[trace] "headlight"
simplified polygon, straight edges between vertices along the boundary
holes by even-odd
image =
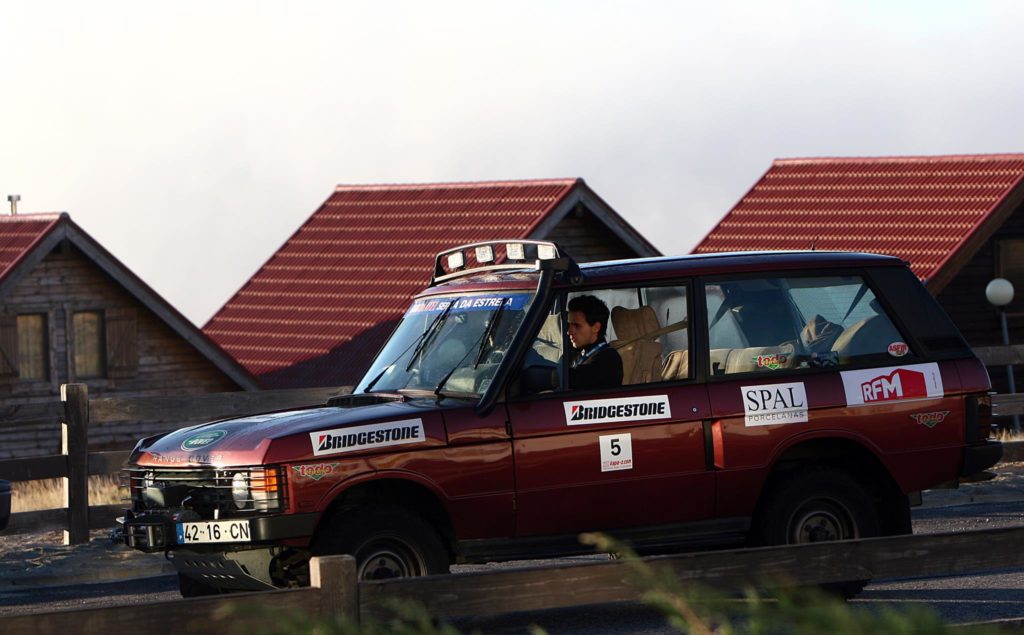
[[[241,472],[236,472],[232,479],[232,494],[235,505],[239,510],[247,508],[252,499],[249,488],[249,483],[248,474]]]

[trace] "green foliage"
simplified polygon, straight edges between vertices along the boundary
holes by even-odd
[[[955,627],[944,624],[937,614],[925,607],[918,606],[896,609],[890,607],[852,606],[837,597],[813,588],[785,589],[748,587],[743,597],[729,597],[695,586],[682,584],[668,567],[660,567],[637,558],[627,547],[602,534],[584,534],[580,539],[600,551],[621,555],[624,566],[630,569],[629,581],[644,589],[642,600],[663,613],[671,627],[687,635],[849,635],[950,635],[954,634],[994,635],[1000,631],[992,627]],[[454,635],[460,632],[451,625],[434,621],[422,605],[394,601],[390,606],[395,615],[388,621],[355,623],[341,617],[314,618],[296,612],[288,614],[267,614],[264,628],[253,629],[249,627],[229,629],[230,635]],[[531,635],[543,635],[545,630],[532,625]]]

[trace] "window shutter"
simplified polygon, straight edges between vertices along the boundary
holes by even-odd
[[[112,378],[134,378],[138,372],[138,358],[136,308],[110,308],[105,311],[106,341],[107,355],[107,377]]]
[[[17,318],[14,314],[0,314],[0,382],[7,383],[18,377],[19,372]]]

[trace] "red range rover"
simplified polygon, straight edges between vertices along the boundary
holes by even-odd
[[[907,533],[911,530],[909,507],[923,489],[951,485],[996,463],[1002,447],[992,440],[988,374],[947,316],[900,259],[844,253],[744,253],[577,264],[551,242],[509,241],[462,246],[438,255],[431,285],[417,296],[353,394],[305,409],[224,420],[141,440],[126,467],[132,502],[123,523],[126,544],[145,551],[163,551],[178,569],[183,595],[307,584],[310,554],[354,553],[363,579],[445,573],[451,564],[574,554],[588,551],[576,538],[583,531],[607,531],[646,553],[733,545],[797,543]],[[597,379],[575,387],[582,328],[604,335],[583,352],[619,358]],[[582,295],[608,309],[606,325],[574,308]]]

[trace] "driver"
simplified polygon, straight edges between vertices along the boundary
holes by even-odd
[[[568,302],[568,333],[572,346],[579,353],[569,368],[569,387],[573,389],[614,387],[621,385],[623,376],[623,365],[619,353],[606,342],[605,335],[609,314],[609,310],[603,301],[592,295],[582,295],[574,298]]]

